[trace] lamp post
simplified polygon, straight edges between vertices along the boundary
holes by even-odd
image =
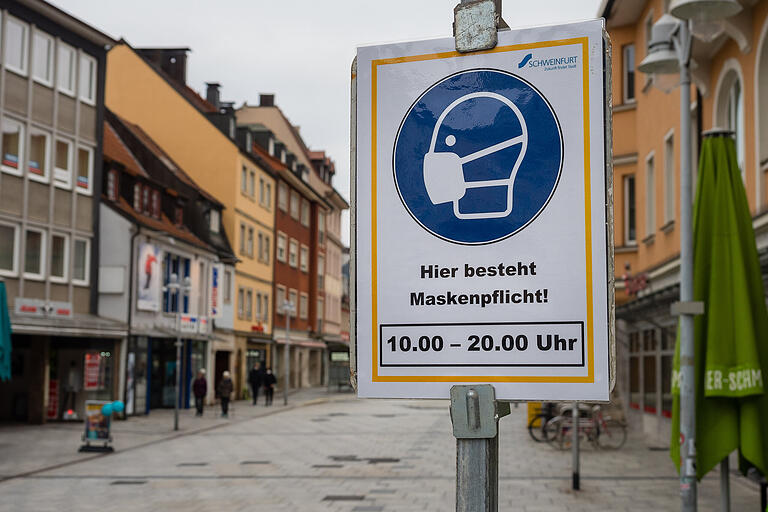
[[[693,303],[693,247],[692,214],[691,125],[690,110],[690,62],[692,41],[691,24],[712,23],[739,12],[741,7],[736,0],[673,0],[670,6],[670,13],[682,20],[664,14],[653,26],[647,55],[637,68],[642,72],[657,75],[672,75],[679,72],[680,98],[680,243],[680,296],[677,310],[680,316],[680,461],[681,510],[685,512],[695,512],[697,508],[696,473],[695,465],[696,457],[695,436],[696,432],[695,411],[694,350],[694,316],[696,307]]]
[[[176,342],[175,340],[176,354],[176,362],[175,369],[176,373],[175,386],[174,419],[174,431],[179,430],[179,409],[181,381],[181,351],[182,347],[181,334],[181,291],[187,292],[190,288],[190,277],[185,277],[183,283],[179,283],[178,275],[172,272],[168,284],[162,288],[165,291],[170,291],[173,295],[175,292],[177,299],[175,319]]]
[[[295,311],[295,307],[294,303],[286,299],[283,303],[283,308],[286,320],[286,335],[284,353],[284,405],[287,405],[287,397],[290,379],[290,317]]]

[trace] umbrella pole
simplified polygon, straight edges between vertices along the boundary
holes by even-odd
[[[721,512],[730,512],[730,496],[729,473],[729,457],[727,456],[720,462],[720,477],[721,499]]]

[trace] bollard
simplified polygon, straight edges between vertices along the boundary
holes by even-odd
[[[492,385],[461,385],[451,387],[451,418],[453,426],[453,434],[457,442],[456,512],[496,512],[498,508],[498,419],[510,413],[509,403],[495,401],[495,391]]]

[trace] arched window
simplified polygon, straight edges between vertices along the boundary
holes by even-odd
[[[741,171],[742,179],[745,179],[745,136],[743,88],[739,64],[734,60],[727,61],[718,84],[716,109],[715,126],[726,129],[734,133],[734,138],[738,164]]]

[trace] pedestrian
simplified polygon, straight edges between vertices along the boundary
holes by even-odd
[[[257,405],[259,388],[261,387],[264,377],[263,362],[261,367],[255,363],[249,374],[249,383],[251,387],[253,399],[253,406]]]
[[[80,390],[80,373],[74,360],[71,359],[67,375],[66,385],[64,387],[64,399],[61,403],[61,409],[60,413],[63,419],[71,419],[76,418],[76,413],[68,413],[69,410],[75,411],[77,408],[77,395]]]
[[[263,384],[265,391],[266,406],[270,406],[272,405],[274,390],[274,385],[276,384],[277,380],[273,373],[271,368],[267,368],[263,380]]]
[[[207,393],[207,382],[205,378],[206,370],[201,368],[198,372],[196,378],[193,383],[193,391],[195,399],[196,416],[202,416],[203,414],[204,400]]]
[[[218,386],[218,390],[222,412],[222,417],[227,418],[230,399],[230,396],[233,390],[233,385],[229,371],[223,371],[222,378]]]

